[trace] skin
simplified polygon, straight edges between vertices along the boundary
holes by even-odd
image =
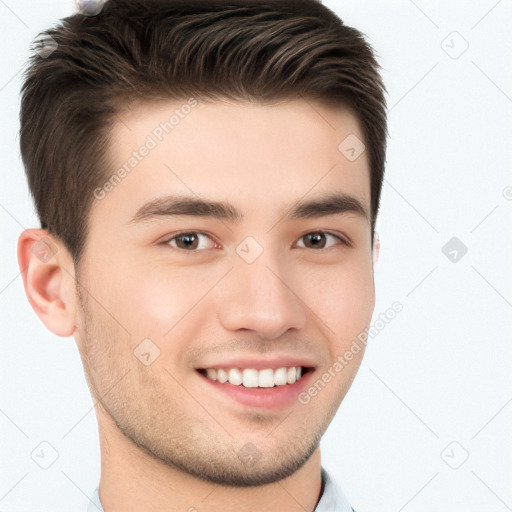
[[[351,162],[337,148],[350,133],[364,139],[356,116],[349,110],[296,99],[271,105],[224,101],[200,103],[112,190],[92,205],[85,249],[78,269],[64,246],[43,229],[30,229],[20,236],[18,252],[27,298],[48,329],[59,336],[73,336],[79,349],[90,390],[95,400],[101,447],[100,498],[105,511],[149,510],[250,511],[257,502],[259,510],[313,511],[321,496],[321,461],[319,441],[351,385],[365,352],[361,350],[311,401],[270,409],[249,407],[212,392],[195,370],[215,357],[289,354],[314,360],[317,381],[370,323],[375,304],[370,219],[351,212],[284,222],[284,213],[299,200],[312,199],[337,190],[358,198],[370,213],[370,179],[366,152]],[[112,132],[110,156],[113,171],[118,169],[180,102],[136,103],[119,114]],[[200,216],[165,216],[130,222],[139,208],[150,200],[172,194],[229,202],[244,215],[240,223]],[[251,265],[237,254],[236,247],[251,235],[264,250]],[[161,351],[148,367],[133,355],[137,346],[147,338]],[[32,252],[33,245],[43,237],[54,245],[54,255],[45,263]],[[193,252],[173,236],[180,231],[199,233],[200,245]],[[245,443],[253,443],[261,457],[248,467],[238,455]],[[351,240],[350,248],[331,235],[320,241],[320,247],[308,245],[308,234],[323,231]]]

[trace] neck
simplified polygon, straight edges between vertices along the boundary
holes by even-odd
[[[245,512],[254,511],[256,503],[258,509],[268,511],[313,512],[321,496],[321,460],[318,446],[306,463],[298,470],[290,476],[277,482],[255,487],[231,487],[205,481],[167,464],[147,453],[122,434],[106,412],[99,409],[97,413],[100,439],[101,461],[101,475],[99,487],[99,497],[105,512],[125,512],[145,510],[172,512],[212,512],[220,510],[224,512]]]

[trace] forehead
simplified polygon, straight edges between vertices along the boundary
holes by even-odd
[[[94,205],[91,215],[100,215],[105,209],[126,222],[142,204],[165,194],[178,194],[231,202],[248,215],[273,216],[273,210],[282,211],[282,206],[304,197],[312,197],[336,190],[356,197],[369,209],[370,183],[367,151],[362,151],[364,139],[357,116],[351,110],[341,106],[327,106],[313,101],[295,100],[272,104],[227,101],[199,102],[193,99],[133,103],[118,113],[111,134],[109,152],[110,167],[101,186],[110,181],[105,198]]]

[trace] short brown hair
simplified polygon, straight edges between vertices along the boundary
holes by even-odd
[[[223,98],[263,102],[303,98],[352,107],[360,121],[369,157],[371,188],[372,240],[379,206],[384,173],[387,132],[385,89],[373,51],[361,32],[344,24],[336,14],[315,0],[109,0],[97,16],[75,15],[62,19],[58,25],[47,32],[58,46],[51,54],[36,53],[31,57],[22,89],[20,121],[20,149],[30,188],[41,224],[64,243],[77,263],[80,258],[87,234],[87,219],[94,199],[93,191],[108,175],[106,156],[110,130],[122,101],[159,98],[213,100]]]

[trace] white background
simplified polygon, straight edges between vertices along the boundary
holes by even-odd
[[[381,258],[376,270],[377,303],[374,319],[398,299],[404,310],[371,340],[359,374],[322,442],[323,463],[339,482],[357,512],[422,512],[429,511],[502,512],[512,509],[512,338],[512,199],[512,142],[512,2],[508,0],[450,1],[325,1],[344,21],[365,33],[377,53],[388,92],[390,135],[381,213],[377,228],[382,240]],[[19,157],[18,120],[21,74],[33,37],[75,9],[72,1],[33,2],[26,0],[0,0],[0,117],[0,220],[2,232],[0,283],[1,339],[0,350],[0,512],[78,510],[99,482],[99,451],[95,417],[74,340],[55,337],[44,328],[25,299],[15,255],[17,237],[23,228],[38,227]],[[30,456],[42,440],[51,444],[60,456],[48,470],[41,469]],[[441,249],[454,236],[469,249],[457,262],[452,262]]]

